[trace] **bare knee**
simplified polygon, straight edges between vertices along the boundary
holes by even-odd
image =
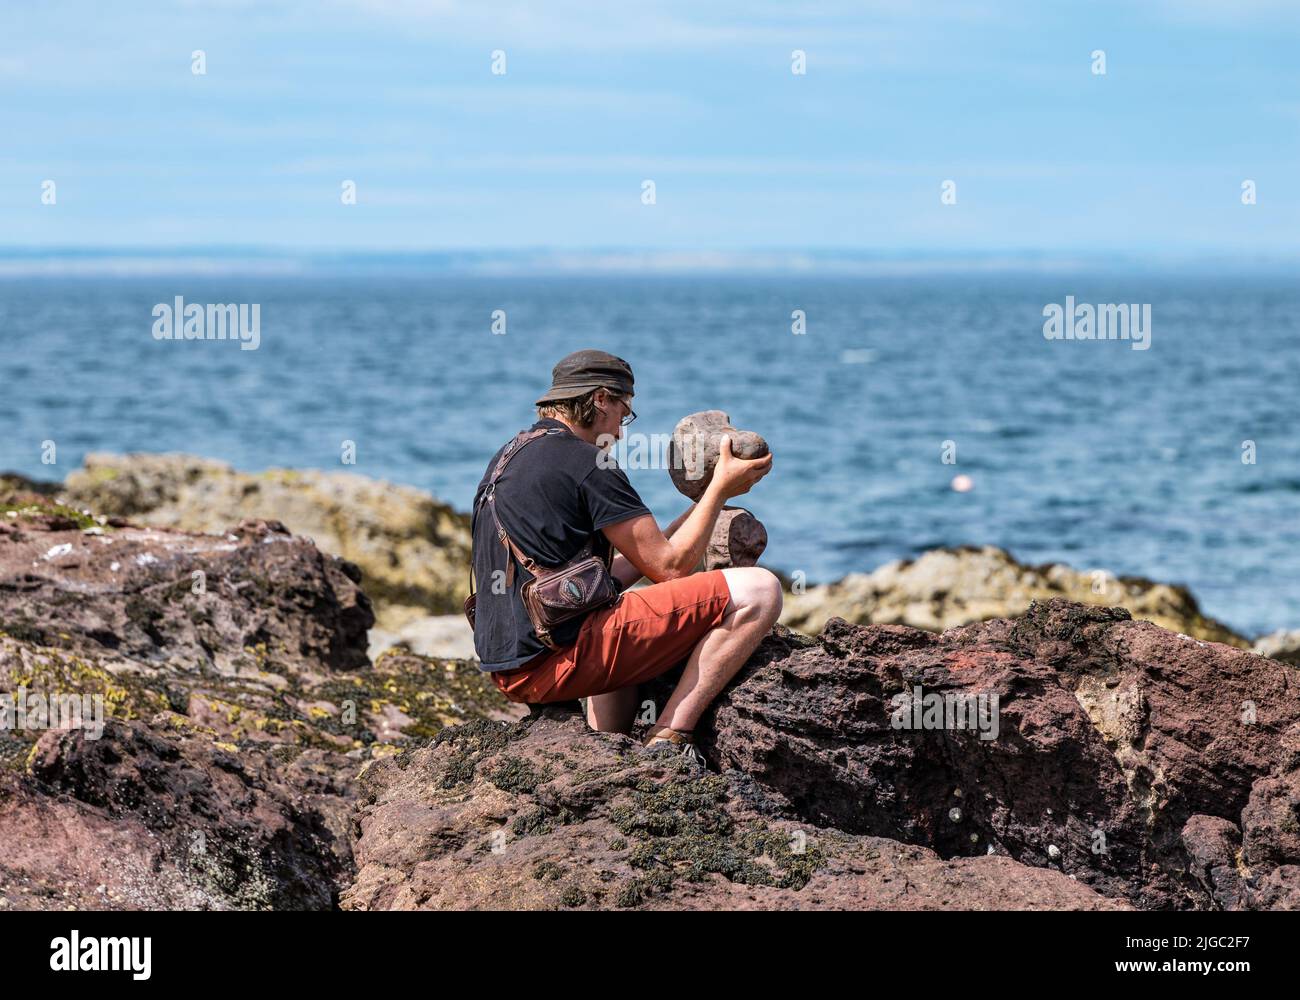
[[[744,615],[764,622],[764,627],[770,627],[779,617],[783,604],[783,594],[779,579],[771,571],[759,567],[725,568],[723,572],[730,590],[732,602],[736,609]]]

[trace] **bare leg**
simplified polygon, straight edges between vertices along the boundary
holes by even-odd
[[[783,597],[779,581],[770,571],[756,567],[724,569],[731,595],[726,614],[719,626],[709,632],[694,648],[681,678],[659,720],[660,724],[676,730],[692,731],[700,716],[740,669],[780,615]]]
[[[587,698],[587,723],[594,730],[604,732],[630,733],[639,705],[639,688],[636,684]]]

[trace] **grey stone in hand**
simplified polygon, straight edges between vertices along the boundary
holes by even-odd
[[[731,425],[729,416],[720,410],[708,410],[686,416],[676,425],[669,448],[669,464],[670,474],[677,489],[692,500],[697,500],[703,495],[711,480],[720,452],[721,440],[725,435],[731,438],[732,455],[749,460],[765,457],[769,452],[767,442],[755,432],[737,430]]]

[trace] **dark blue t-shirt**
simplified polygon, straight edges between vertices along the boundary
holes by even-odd
[[[497,482],[495,505],[503,527],[517,547],[544,567],[555,568],[573,559],[591,538],[596,555],[606,555],[611,548],[600,529],[649,512],[625,474],[608,454],[572,434],[561,422],[544,417],[532,427],[552,431],[525,446],[512,457]],[[498,539],[490,507],[481,498],[501,454],[500,449],[489,463],[475,495],[472,520],[473,562],[477,592],[474,641],[483,671],[511,670],[548,651],[538,638],[522,602],[521,587],[532,577],[516,562],[512,587],[505,586],[508,551]],[[561,647],[576,641],[584,615],[558,626],[551,635]]]

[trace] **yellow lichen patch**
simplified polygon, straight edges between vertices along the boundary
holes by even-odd
[[[174,712],[165,712],[163,716],[167,725],[178,732],[200,734],[213,738],[215,743],[216,731],[206,726],[200,725],[188,717]]]
[[[119,475],[119,470],[111,466],[99,466],[88,470],[88,474],[92,482],[97,484],[111,481],[117,479]]]
[[[239,722],[244,710],[240,705],[209,695],[205,697],[208,709],[215,715],[223,716],[228,725],[234,725]]]
[[[31,773],[37,750],[37,745],[34,741],[26,756],[24,763],[24,769],[27,773]]]
[[[52,647],[40,646],[6,637],[0,644],[0,687],[21,688],[48,696],[85,696],[102,698],[105,716],[123,719],[140,718],[169,708],[166,699],[157,692],[136,682],[131,675],[115,675],[96,663]]]

